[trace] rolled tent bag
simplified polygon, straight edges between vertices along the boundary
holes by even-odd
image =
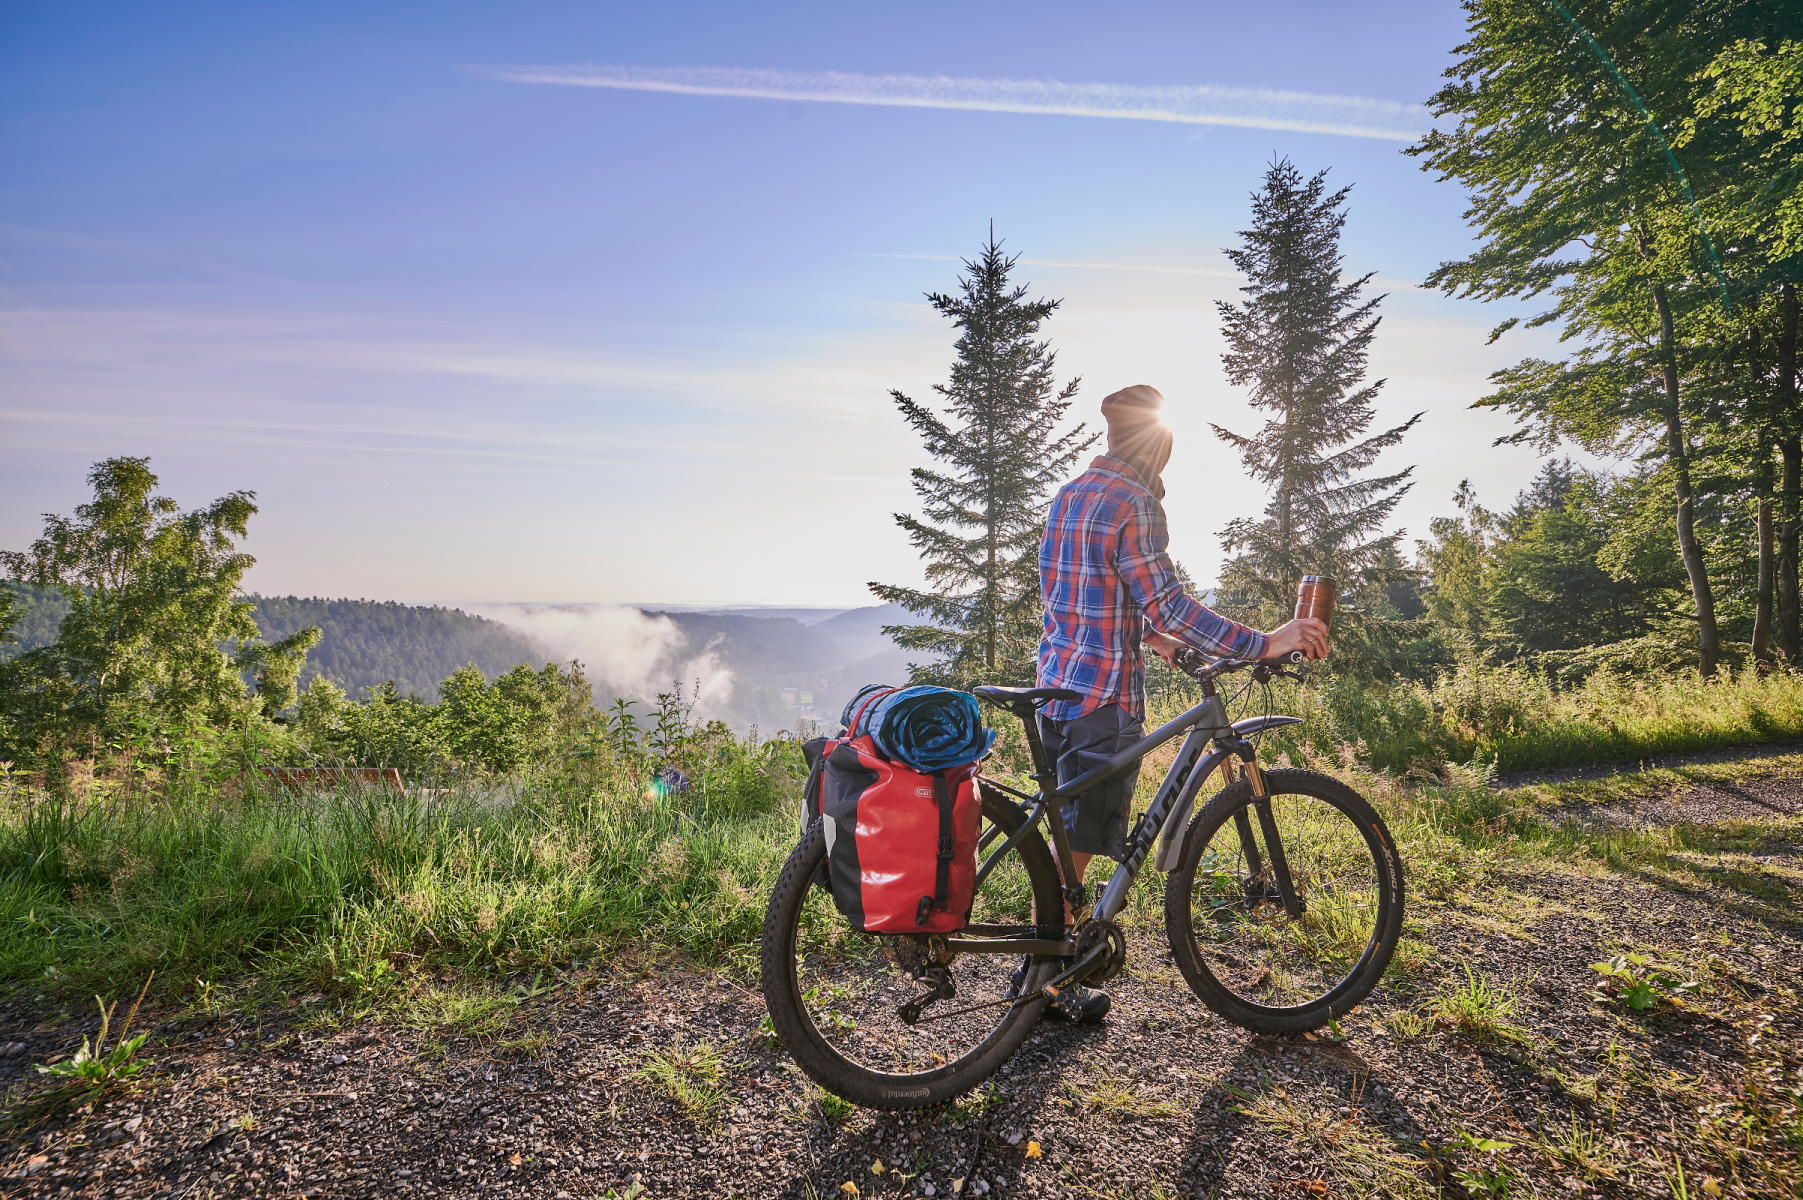
[[[828,853],[828,884],[837,908],[859,931],[869,933],[949,933],[968,925],[974,897],[981,805],[974,784],[978,760],[989,752],[996,735],[982,727],[974,696],[927,685],[899,690],[873,685],[862,690],[845,711],[846,732],[816,749],[817,772],[811,772],[808,807],[821,815]]]
[[[881,755],[925,773],[980,760],[988,755],[996,737],[995,731],[984,728],[974,695],[927,684],[898,689],[868,684],[851,700],[841,718],[849,738],[869,735]]]

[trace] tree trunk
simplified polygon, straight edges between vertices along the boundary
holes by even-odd
[[[1754,658],[1761,662],[1769,662],[1772,658],[1770,642],[1774,589],[1774,556],[1772,447],[1762,440],[1755,472],[1757,511],[1758,567],[1756,603],[1751,645]]]
[[[1794,433],[1782,442],[1783,469],[1780,500],[1781,531],[1778,540],[1776,606],[1777,643],[1793,666],[1803,660],[1803,641],[1800,637],[1799,604],[1799,496],[1803,473],[1803,447]]]
[[[1780,522],[1776,587],[1777,643],[1793,667],[1803,658],[1803,648],[1800,644],[1798,575],[1800,489],[1803,485],[1803,449],[1799,440],[1798,385],[1797,366],[1799,307],[1795,284],[1785,284],[1780,293],[1780,329],[1777,353],[1779,413],[1786,431],[1780,443],[1783,465],[1780,499]]]
[[[988,529],[987,592],[988,613],[987,618],[987,638],[985,656],[985,667],[992,669],[996,666],[997,628],[1000,620],[998,595],[999,585],[996,573],[996,538],[995,523],[992,516]]]
[[[1719,662],[1719,636],[1711,588],[1700,546],[1695,538],[1693,498],[1680,400],[1680,388],[1673,320],[1668,297],[1663,285],[1654,285],[1652,290],[1660,325],[1660,343],[1666,399],[1664,412],[1668,455],[1673,465],[1677,540],[1691,587],[1698,623],[1699,671],[1704,677],[1714,676]]]

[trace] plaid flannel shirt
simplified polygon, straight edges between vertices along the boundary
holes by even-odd
[[[1039,686],[1070,688],[1083,694],[1080,701],[1049,703],[1043,710],[1053,720],[1072,720],[1115,701],[1132,716],[1144,718],[1143,624],[1195,647],[1241,657],[1262,657],[1267,637],[1215,613],[1185,594],[1167,552],[1168,534],[1164,509],[1128,463],[1102,454],[1092,462],[1090,469],[1060,489],[1052,504],[1039,556],[1045,616],[1037,673]]]

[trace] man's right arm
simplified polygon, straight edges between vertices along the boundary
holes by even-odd
[[[1133,506],[1123,528],[1116,566],[1121,578],[1154,630],[1178,641],[1223,655],[1256,659],[1267,654],[1265,635],[1219,615],[1186,594],[1168,555],[1168,534],[1160,506],[1149,499]]]
[[[1166,551],[1168,534],[1160,505],[1150,502],[1135,506],[1123,530],[1117,567],[1152,628],[1145,642],[1168,662],[1175,651],[1187,645],[1238,658],[1279,658],[1300,649],[1308,659],[1317,660],[1327,657],[1329,628],[1316,617],[1292,620],[1265,634],[1231,621],[1186,595]]]

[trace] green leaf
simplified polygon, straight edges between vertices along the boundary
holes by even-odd
[[[1516,1143],[1501,1141],[1485,1137],[1476,1137],[1461,1130],[1458,1135],[1463,1145],[1470,1149],[1486,1152],[1497,1152],[1506,1151],[1513,1148]]]

